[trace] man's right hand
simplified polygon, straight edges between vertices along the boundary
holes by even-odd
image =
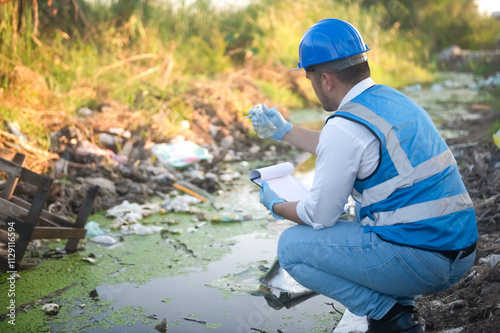
[[[276,107],[269,109],[266,105],[262,105],[263,110],[266,115],[276,128],[278,130],[270,137],[280,142],[285,134],[289,132],[292,128],[292,124],[284,119],[284,118],[279,111],[278,112]],[[252,117],[252,124],[255,130],[256,128],[256,124],[254,124],[254,117]],[[254,114],[251,110],[248,114]]]

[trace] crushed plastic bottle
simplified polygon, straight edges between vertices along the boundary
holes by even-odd
[[[272,123],[264,112],[261,104],[260,103],[253,106],[254,113],[253,117],[256,117],[257,122],[256,123],[255,129],[257,133],[260,138],[268,138],[272,136],[277,130],[273,123]]]
[[[493,139],[496,146],[500,149],[500,130],[497,131],[497,132],[493,134]]]

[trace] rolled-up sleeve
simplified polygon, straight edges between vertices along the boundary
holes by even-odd
[[[343,212],[361,167],[364,174],[375,169],[378,162],[378,141],[372,133],[362,125],[338,117],[330,119],[321,132],[318,146],[316,150],[317,158],[313,183],[309,194],[297,204],[297,213],[302,221],[316,229],[320,229],[333,226]]]

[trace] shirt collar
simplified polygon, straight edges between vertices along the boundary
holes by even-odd
[[[375,85],[375,82],[369,77],[361,81],[351,88],[351,90],[345,95],[340,104],[338,108],[339,109],[348,102],[350,101],[369,88]]]

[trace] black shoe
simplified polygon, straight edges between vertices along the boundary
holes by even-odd
[[[409,312],[411,317],[414,321],[414,322],[418,322],[424,332],[425,330],[425,320],[419,316],[418,312],[415,306],[405,306],[405,309]]]
[[[408,310],[404,309],[395,315],[392,319],[386,320],[376,320],[368,318],[368,329],[365,333],[422,333],[424,332],[418,320],[418,316],[413,316]]]

